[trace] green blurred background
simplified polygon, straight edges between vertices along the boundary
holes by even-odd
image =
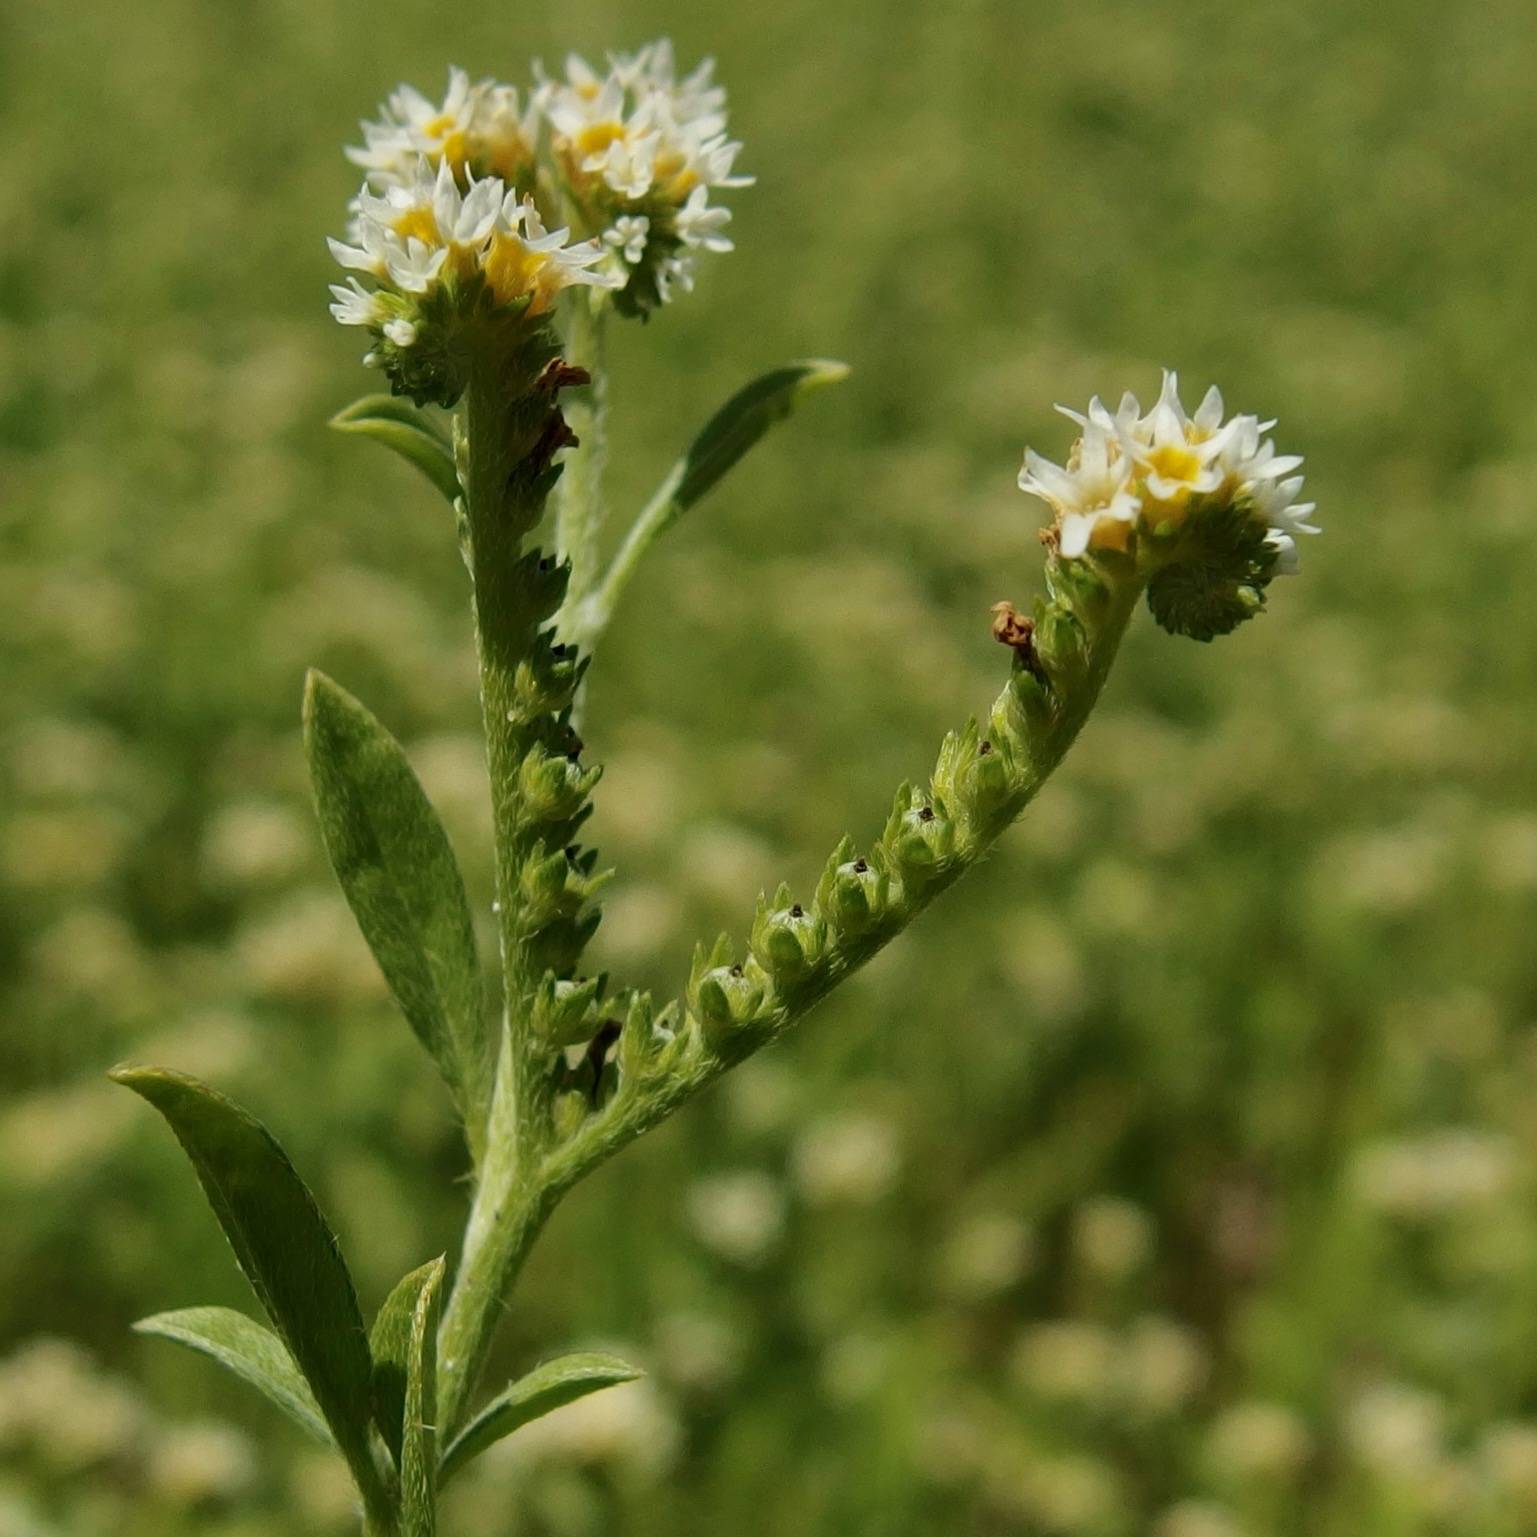
[[[295,725],[302,668],[320,663],[406,739],[485,903],[487,835],[464,578],[447,518],[408,469],[323,427],[362,388],[358,340],[325,317],[326,247],[355,181],[339,150],[398,78],[437,90],[448,62],[520,80],[530,59],[675,37],[683,61],[715,53],[757,188],[735,195],[737,254],[710,262],[695,296],[617,341],[615,498],[634,506],[704,414],[751,372],[798,354],[845,356],[857,372],[765,444],[658,552],[630,596],[593,689],[589,739],[608,769],[594,832],[620,872],[597,948],[628,979],[674,991],[695,936],[744,927],[759,885],[809,884],[839,834],[874,835],[896,781],[926,771],[940,732],[992,698],[1004,666],[986,609],[1033,590],[1040,509],[1013,488],[1023,443],[1060,457],[1070,433],[1051,403],[1155,387],[1160,363],[1280,421],[1329,528],[1259,622],[1207,649],[1138,625],[1085,740],[999,856],[803,1029],[578,1190],[556,1218],[508,1315],[501,1366],[586,1342],[633,1352],[652,1376],[529,1429],[462,1482],[448,1530],[511,1537],[679,1534],[1514,1537],[1537,1530],[1537,801],[1534,796],[1537,239],[1537,13],[1527,0],[1318,0],[1219,6],[1167,0],[464,6],[300,0],[67,1],[0,11],[0,1337],[0,1535],[256,1537],[352,1531],[342,1474],[214,1367],[127,1333],[142,1313],[204,1301],[253,1306],[172,1139],[102,1069],[130,1054],[209,1076],[266,1117],[324,1198],[372,1307],[403,1270],[452,1245],[464,1204],[446,1099],[391,1009],[324,864],[308,807]]]

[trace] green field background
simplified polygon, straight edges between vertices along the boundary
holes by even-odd
[[[672,993],[696,937],[744,929],[760,886],[808,887],[840,835],[875,836],[896,782],[926,772],[941,732],[993,698],[1008,658],[988,636],[988,606],[1038,583],[1040,507],[1014,489],[1024,443],[1060,458],[1071,434],[1052,403],[1157,388],[1160,365],[1280,423],[1328,528],[1258,622],[1207,648],[1135,625],[1102,707],[1057,779],[986,867],[806,1025],[571,1196],[508,1309],[499,1372],[584,1344],[622,1350],[651,1375],[514,1437],[450,1498],[444,1537],[949,1537],[1518,1537],[1537,1530],[1537,268],[1537,11],[1525,0],[1313,0],[1215,5],[1162,0],[459,5],[283,0],[55,1],[0,10],[0,1537],[338,1537],[355,1529],[339,1470],[215,1368],[127,1330],[145,1312],[205,1302],[254,1307],[165,1128],[102,1073],[130,1055],[205,1075],[265,1117],[332,1212],[370,1309],[403,1271],[452,1246],[465,1200],[448,1101],[385,997],[318,848],[297,740],[299,684],[313,662],[361,696],[409,746],[485,907],[490,879],[465,581],[448,516],[412,471],[323,425],[371,380],[326,310],[327,250],[355,181],[339,150],[397,79],[438,90],[449,61],[518,81],[532,60],[674,37],[683,61],[715,54],[755,188],[732,195],[737,253],[708,262],[695,295],[615,342],[614,501],[635,507],[708,411],[750,374],[795,355],[847,358],[850,382],[811,401],[669,537],[630,592],[591,689],[590,754],[607,765],[593,835],[619,870],[596,949],[616,974]]]

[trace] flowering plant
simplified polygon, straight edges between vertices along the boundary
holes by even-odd
[[[331,247],[349,277],[333,289],[336,319],[363,328],[391,392],[358,400],[334,424],[386,444],[421,470],[453,508],[471,585],[492,792],[500,984],[490,1008],[468,895],[448,840],[397,742],[359,702],[318,672],[306,684],[305,743],[323,838],[341,886],[403,1014],[441,1073],[463,1129],[473,1195],[454,1271],[439,1257],[402,1278],[367,1325],[335,1235],[291,1163],[263,1126],[206,1084],[165,1069],[124,1065],[114,1075],[161,1111],[181,1141],[272,1327],[216,1307],[160,1314],[138,1326],[213,1356],[341,1454],[353,1474],[368,1533],[421,1537],[436,1530],[438,1491],[485,1448],[551,1408],[636,1374],[616,1357],[589,1352],[550,1359],[476,1408],[474,1399],[507,1292],[556,1203],[578,1180],[719,1076],[784,1033],[974,865],[1027,806],[1088,719],[1140,597],[1167,631],[1209,640],[1256,614],[1275,575],[1295,570],[1298,536],[1313,532],[1295,458],[1277,454],[1257,417],[1227,415],[1215,389],[1188,415],[1170,373],[1153,408],[1091,402],[1063,467],[1028,452],[1019,485],[1050,505],[1044,593],[1029,613],[998,603],[992,629],[1010,655],[1007,679],[988,713],[947,736],[927,780],[900,788],[879,838],[834,848],[813,892],[760,895],[745,943],[700,944],[679,996],[663,1003],[581,967],[610,873],[580,840],[598,778],[579,730],[585,673],[639,560],[807,393],[844,376],[839,363],[793,362],[747,384],[703,427],[614,550],[605,557],[606,329],[613,317],[644,319],[690,292],[700,259],[731,249],[714,191],[744,186],[709,63],[680,79],[666,42],[594,69],[577,57],[527,91],[453,72],[441,104],[401,86],[349,155],[365,172],[346,236]]]

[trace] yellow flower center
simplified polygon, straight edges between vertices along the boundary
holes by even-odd
[[[1168,481],[1190,483],[1199,476],[1201,469],[1200,457],[1188,446],[1177,443],[1163,444],[1153,450],[1148,459],[1150,469],[1161,478]]]
[[[442,244],[435,215],[430,207],[414,207],[400,214],[393,222],[393,231],[403,239],[415,238],[431,246]]]
[[[1128,547],[1133,529],[1131,524],[1120,519],[1101,516],[1096,520],[1089,537],[1089,546],[1094,549],[1109,549],[1125,553]]]
[[[625,126],[617,120],[607,120],[586,125],[578,132],[574,141],[577,150],[582,157],[600,154],[625,137]]]
[[[427,137],[441,139],[437,152],[456,173],[462,171],[469,158],[468,134],[458,126],[454,114],[442,113],[424,125],[423,132]]]
[[[528,313],[537,315],[547,309],[559,285],[548,254],[532,251],[516,237],[499,233],[494,238],[482,262],[483,271],[494,293],[501,302],[510,303],[526,295],[532,295]]]

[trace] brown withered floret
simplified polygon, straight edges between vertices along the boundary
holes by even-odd
[[[997,603],[990,609],[993,615],[992,634],[997,641],[1010,647],[1018,652],[1022,649],[1029,650],[1033,644],[1034,620],[1020,613],[1011,602],[1005,600]]]
[[[995,639],[1011,648],[1014,652],[1018,665],[1046,684],[1047,678],[1034,649],[1035,620],[1020,613],[1011,602],[1004,600],[994,605],[991,611],[993,615],[992,632]]]

